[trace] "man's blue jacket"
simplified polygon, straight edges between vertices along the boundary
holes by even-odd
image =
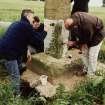
[[[41,37],[42,35],[42,33],[39,33],[34,30],[33,29],[32,25],[30,24],[28,20],[24,17],[24,18],[17,22],[15,22],[12,24],[11,25],[8,29],[5,34],[0,40],[0,57],[3,58],[10,60],[18,59],[20,57],[27,51],[27,46],[30,45],[34,47],[34,48],[40,50],[44,48],[42,48],[44,43],[43,42],[43,37]]]

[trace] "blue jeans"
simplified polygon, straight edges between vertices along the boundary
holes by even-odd
[[[11,86],[13,90],[14,93],[15,91],[17,95],[18,94],[20,93],[20,74],[19,70],[18,61],[16,60],[10,60],[12,61],[7,61],[5,62],[5,66],[7,70],[7,71],[10,75],[11,79]]]

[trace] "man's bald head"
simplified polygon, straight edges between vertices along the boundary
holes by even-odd
[[[72,18],[69,18],[65,20],[64,23],[66,29],[70,29],[71,25],[72,27],[74,22]]]

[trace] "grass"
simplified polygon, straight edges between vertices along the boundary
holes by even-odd
[[[95,15],[99,17],[103,20],[103,21],[105,25],[105,7],[90,7],[90,12]]]
[[[0,20],[5,21],[14,21],[19,19],[20,17],[21,11],[24,9],[29,8],[31,9],[36,13],[34,14],[40,16],[41,20],[43,20],[44,14],[44,3],[42,2],[31,1],[19,0],[0,0]]]
[[[95,79],[91,80],[89,79],[81,83],[79,87],[75,89],[76,90],[71,93],[66,91],[65,92],[65,88],[61,83],[57,89],[57,92],[55,96],[50,99],[47,99],[47,100],[43,97],[41,97],[37,96],[37,95],[25,98],[20,96],[14,96],[12,91],[8,84],[0,83],[0,105],[105,105],[105,79],[102,80],[101,78],[100,82],[98,79],[94,80]]]
[[[1,83],[0,81],[0,105],[45,105],[44,103],[44,99],[43,101],[44,98],[39,97],[36,92],[35,94],[34,92],[34,95],[32,96],[23,97],[19,95],[17,95],[15,96],[11,88],[10,89],[10,85],[6,83]]]
[[[54,97],[52,102],[49,102],[51,103],[47,105],[105,105],[105,80],[104,78],[99,80],[98,78],[95,79],[88,79],[85,81],[81,82],[80,86],[73,91],[72,93],[68,92],[65,91],[65,87],[62,85],[61,84],[57,90],[57,93],[55,97]]]
[[[105,79],[101,80],[101,82],[98,78],[96,79],[91,80],[93,79],[91,79],[87,80],[80,84],[80,88],[79,86],[72,94],[70,98],[70,103],[73,103],[70,105],[105,105],[104,101],[105,103],[105,96],[104,98],[105,94]]]

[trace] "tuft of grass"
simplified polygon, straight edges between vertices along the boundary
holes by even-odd
[[[15,96],[14,95],[9,85],[10,84],[0,83],[0,105],[105,105],[105,78],[104,78],[100,80],[99,81],[99,77],[96,78],[98,79],[88,79],[82,82],[81,83],[79,87],[77,88],[71,93],[67,91],[65,91],[65,88],[61,83],[57,89],[57,92],[55,96],[50,99],[48,99],[46,100],[45,98],[37,96],[37,95],[30,96],[26,98],[19,96],[21,95]]]
[[[82,82],[81,83],[79,87],[77,88],[72,92],[71,93],[67,91],[65,91],[65,89],[63,85],[59,85],[59,87],[58,87],[56,96],[54,97],[52,101],[50,101],[48,105],[105,105],[105,78],[101,80],[98,79],[101,77],[97,77],[96,81],[95,79],[88,79]]]
[[[10,85],[10,84],[5,83],[1,82],[0,83],[0,105],[45,105],[45,101],[43,99],[45,98],[40,97],[37,95],[36,94],[32,96],[28,96],[27,98],[25,97],[20,96],[22,95],[14,95],[14,94]]]
[[[69,92],[65,91],[65,87],[61,84],[60,83],[58,89],[57,87],[57,92],[55,96],[54,96],[52,100],[48,101],[48,104],[46,105],[69,105],[69,96],[70,96]]]
[[[96,84],[98,85],[94,85],[94,81],[90,80],[88,80],[84,82],[80,85],[81,86],[77,88],[75,92],[71,93],[74,95],[70,96],[70,101],[68,102],[72,103],[69,105],[95,105],[99,104],[100,105],[104,105],[103,102],[104,98],[103,100],[103,95],[105,95],[105,89],[104,91],[105,87],[105,79],[99,83]]]

